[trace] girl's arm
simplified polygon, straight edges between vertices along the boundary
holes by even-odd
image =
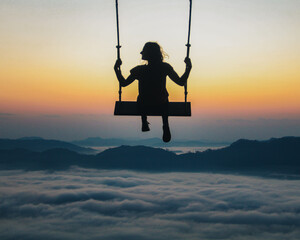
[[[186,63],[186,68],[184,73],[180,78],[178,75],[173,69],[172,67],[172,69],[168,75],[170,78],[172,80],[177,84],[181,86],[184,86],[187,81],[188,78],[191,70],[192,66],[190,58],[185,58],[184,62]]]
[[[131,84],[135,79],[131,73],[127,79],[126,80],[123,76],[121,71],[121,67],[120,67],[122,63],[121,59],[118,59],[115,64],[114,67],[115,72],[118,80],[121,86],[124,87],[125,87]]]

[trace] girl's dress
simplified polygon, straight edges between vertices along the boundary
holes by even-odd
[[[161,115],[168,115],[168,97],[169,95],[166,88],[166,78],[173,69],[168,63],[161,62],[149,65],[140,65],[134,68],[130,71],[132,76],[139,81],[138,87],[139,93],[137,100],[139,113],[142,115],[146,115],[152,112],[157,112]]]

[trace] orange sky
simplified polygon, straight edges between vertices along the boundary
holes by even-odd
[[[5,1],[0,2],[0,32],[1,36],[0,77],[1,88],[0,101],[0,112],[16,114],[112,114],[114,102],[118,97],[118,84],[113,71],[113,65],[116,57],[115,48],[116,43],[114,1],[55,1],[51,3],[44,1]],[[257,117],[300,118],[300,26],[299,1],[293,0],[284,1],[258,0],[249,2],[233,0],[223,2],[213,1],[195,1],[193,11],[191,59],[194,65],[189,81],[189,99],[192,103],[193,117],[200,116],[234,118],[238,117],[249,118]],[[124,63],[122,67],[124,75],[128,75],[130,69],[136,65],[141,64],[139,52],[146,41],[158,41],[170,56],[167,60],[179,74],[183,74],[187,28],[188,1],[143,1],[132,0],[124,1],[120,0],[121,54]],[[170,82],[168,86],[171,100],[179,101],[183,100],[183,89]],[[137,99],[137,83],[123,90],[123,99]]]

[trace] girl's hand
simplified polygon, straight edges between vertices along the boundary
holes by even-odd
[[[186,57],[184,61],[186,64],[186,68],[190,70],[192,68],[192,64],[190,58]]]
[[[116,71],[120,71],[121,70],[120,67],[122,64],[122,63],[121,59],[117,59],[115,64],[114,67],[115,72]]]

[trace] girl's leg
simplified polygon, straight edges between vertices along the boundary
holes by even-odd
[[[142,125],[142,130],[143,132],[150,131],[149,124],[147,120],[147,116],[145,115],[141,115]]]
[[[146,115],[143,115],[141,116],[142,122],[147,122],[147,116]]]
[[[168,115],[163,115],[162,118],[163,126],[169,126],[168,117]]]
[[[168,115],[162,115],[163,127],[163,141],[165,142],[169,142],[171,139],[171,134],[169,126],[168,117]]]

